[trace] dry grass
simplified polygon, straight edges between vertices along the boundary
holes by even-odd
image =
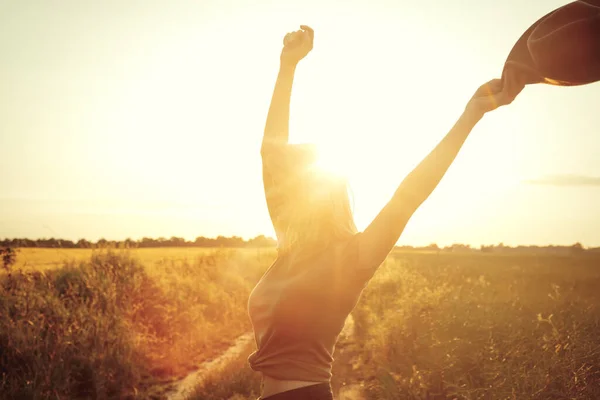
[[[250,329],[246,308],[249,291],[273,258],[273,251],[202,250],[146,249],[134,251],[114,251],[88,252],[86,260],[78,250],[59,268],[49,270],[47,266],[61,261],[47,257],[38,271],[30,265],[24,272],[0,275],[0,397],[9,399],[24,398],[151,398],[158,382],[184,375],[203,361],[221,352],[235,338]],[[18,254],[31,260],[28,248]],[[33,257],[40,257],[40,250],[34,250]],[[55,249],[45,253],[55,255]]]
[[[353,313],[356,343],[336,348],[334,371],[345,375],[333,377],[333,387],[338,390],[343,384],[363,383],[367,399],[465,399],[580,399],[592,400],[600,398],[600,291],[600,257],[588,255],[562,257],[543,256],[483,254],[410,253],[396,252],[389,257],[370,283]],[[230,369],[215,375],[210,382],[199,387],[194,400],[207,399],[251,400],[256,398],[259,379],[241,360]]]
[[[18,270],[20,269],[26,272],[31,271],[40,271],[59,268],[69,262],[83,262],[88,261],[95,250],[89,249],[29,248],[21,248],[18,253],[17,261],[13,269]],[[192,263],[200,257],[208,255],[214,255],[217,249],[211,248],[186,248],[169,247],[165,248],[152,248],[128,249],[127,253],[133,257],[149,269],[166,261],[171,262],[185,262]],[[271,249],[245,249],[222,249],[221,252],[241,254],[251,258],[261,257],[261,254],[274,257],[276,252]]]
[[[387,261],[367,288],[358,307],[354,310],[355,328],[363,349],[360,362],[362,379],[368,382],[368,398],[376,399],[600,399],[600,294],[597,289],[600,284],[600,258],[582,255],[570,257],[433,254],[396,254]]]
[[[344,348],[354,354],[337,354],[337,363],[353,361],[355,368],[338,366],[333,369],[347,374],[333,381],[364,382],[369,399],[600,399],[600,273],[600,257],[583,254],[566,257],[486,254],[410,253],[399,252],[392,254],[372,279],[354,312],[356,345]],[[0,398],[162,398],[157,383],[186,373],[196,365],[222,351],[238,335],[251,329],[246,311],[247,294],[276,255],[273,250],[145,249],[110,253],[85,250],[23,249],[17,257],[24,272],[0,276]],[[252,346],[230,365],[209,374],[192,399],[257,399],[260,377],[248,368],[246,360]]]

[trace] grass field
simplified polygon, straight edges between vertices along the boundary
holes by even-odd
[[[186,262],[194,262],[200,257],[217,254],[234,252],[240,254],[245,254],[259,257],[260,253],[271,254],[275,258],[275,250],[269,249],[222,249],[219,253],[219,249],[209,248],[185,248],[168,247],[164,248],[127,249],[127,253],[134,257],[143,264],[149,267],[166,262],[173,262],[177,263]],[[40,271],[48,269],[54,269],[62,266],[67,262],[85,262],[89,261],[92,254],[95,250],[89,249],[78,249],[24,248],[19,250],[17,261],[14,267],[15,270],[22,269],[25,271]]]
[[[365,399],[600,399],[600,256],[587,254],[557,256],[394,252],[371,280],[353,314],[355,327],[353,339],[336,349],[333,385],[336,391],[345,384],[362,384]],[[181,376],[225,349],[234,338],[250,329],[246,306],[248,293],[275,257],[274,249],[249,250],[160,248],[107,252],[86,250],[20,249],[13,274],[0,277],[0,391],[2,398],[164,398],[164,387],[160,383]],[[248,368],[245,361],[251,346],[228,366],[209,375],[192,399],[257,399],[260,378]]]
[[[274,250],[180,249],[156,249],[100,251],[48,249],[20,249],[12,274],[0,276],[0,383],[0,396],[8,398],[162,398],[160,383],[186,374],[203,361],[217,355],[239,335],[251,329],[246,310],[247,298],[252,287],[275,257]]]

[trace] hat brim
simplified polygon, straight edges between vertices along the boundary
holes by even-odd
[[[547,76],[538,69],[531,55],[528,41],[536,29],[553,14],[560,10],[577,3],[585,3],[585,5],[595,7],[600,7],[600,1],[596,0],[589,0],[584,2],[578,1],[558,8],[548,13],[539,19],[526,30],[512,48],[505,62],[502,74],[502,80],[505,81],[507,75],[512,73],[519,74],[521,80],[527,84],[534,84],[541,83],[559,86],[577,86],[591,83],[600,80],[600,70],[598,75],[584,80],[578,79],[558,79],[555,77]],[[600,47],[599,49],[598,57],[600,57]]]
[[[534,62],[529,52],[527,44],[528,39],[533,31],[541,22],[546,16],[551,14],[551,12],[537,21],[524,32],[511,50],[504,65],[504,68],[502,74],[502,80],[505,80],[511,70],[517,71],[519,74],[523,76],[523,80],[528,84],[542,83],[546,80],[537,70]]]

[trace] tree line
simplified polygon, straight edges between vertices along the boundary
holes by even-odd
[[[246,240],[237,236],[228,237],[220,236],[213,238],[209,238],[201,236],[192,241],[179,237],[163,238],[165,237],[154,238],[144,237],[140,239],[136,240],[129,238],[120,241],[114,240],[109,240],[102,238],[94,242],[84,239],[80,239],[77,241],[55,238],[42,238],[38,239],[18,238],[0,240],[0,247],[23,248],[35,247],[40,248],[59,248],[70,249],[79,248],[83,249],[113,247],[138,248],[169,247],[230,247],[234,248],[253,247],[276,247],[276,241],[272,238],[262,235]]]
[[[262,235],[246,240],[238,236],[209,238],[200,236],[193,240],[187,240],[175,236],[168,238],[161,237],[157,238],[144,237],[136,240],[129,238],[121,241],[109,240],[102,238],[94,242],[84,239],[76,241],[53,238],[30,239],[24,238],[17,238],[0,240],[0,247],[9,248],[26,248],[30,247],[45,248],[81,249],[113,247],[118,248],[192,247],[204,247],[209,248],[220,247],[233,248],[256,247],[274,247],[278,244],[275,239]],[[427,246],[416,247],[404,245],[395,247],[397,249],[407,251],[467,252],[502,253],[540,253],[569,254],[585,252],[600,252],[600,247],[594,248],[586,248],[579,242],[569,246],[550,245],[546,246],[507,246],[502,243],[495,245],[483,245],[478,247],[462,244],[454,244],[442,247],[434,243]]]
[[[497,253],[531,253],[566,254],[576,254],[585,252],[596,253],[600,253],[600,247],[584,247],[579,241],[571,245],[549,245],[545,246],[531,245],[508,246],[503,243],[492,245],[482,245],[478,247],[473,247],[467,244],[463,244],[457,243],[443,247],[439,247],[436,243],[424,247],[398,246],[395,248],[408,251],[415,250],[422,251],[457,252],[463,253],[468,252]]]

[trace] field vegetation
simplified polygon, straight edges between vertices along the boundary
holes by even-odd
[[[600,395],[600,265],[599,256],[473,255],[456,254],[441,256],[418,254],[394,254],[374,278],[354,312],[356,342],[360,343],[360,354],[356,362],[361,368],[359,379],[367,379],[367,397],[385,399],[599,399]]]
[[[110,398],[162,398],[167,382],[192,370],[201,362],[219,353],[238,336],[250,329],[246,308],[247,298],[252,287],[275,256],[273,251],[248,250],[166,249],[94,251],[90,250],[20,249],[17,254],[17,263],[0,277],[0,396],[7,399]]]
[[[354,333],[336,348],[333,385],[336,392],[353,383],[361,387],[361,397],[371,399],[600,399],[600,255],[583,252],[567,255],[419,252],[393,252],[370,281],[353,313]],[[156,248],[129,250],[87,250],[19,249],[16,264],[0,275],[0,394],[5,399],[112,398],[165,398],[169,382],[190,372],[201,362],[216,356],[250,327],[246,307],[248,293],[275,257],[274,249],[231,249]],[[233,362],[207,375],[190,399],[257,399],[260,388],[259,376],[248,368],[245,360],[252,348],[250,344]]]

